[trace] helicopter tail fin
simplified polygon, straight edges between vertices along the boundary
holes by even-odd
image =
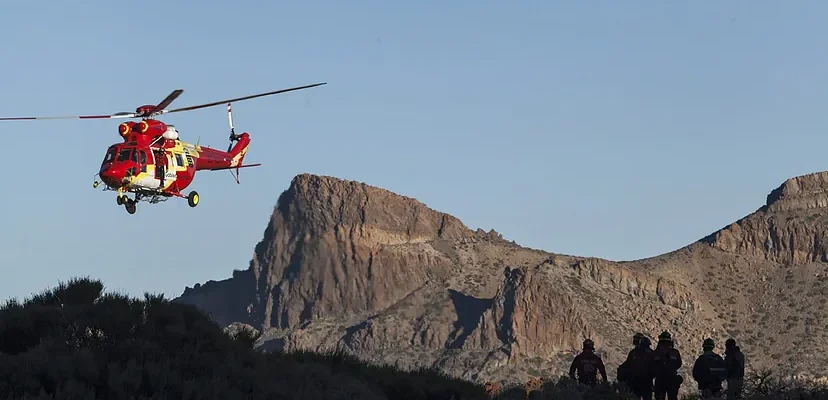
[[[229,151],[231,158],[230,167],[235,167],[242,164],[243,161],[249,146],[250,141],[249,134],[245,132],[238,136],[238,140],[233,147]]]
[[[240,135],[234,135],[237,142],[229,151],[231,158],[229,165],[226,169],[231,169],[235,168],[236,170],[235,174],[233,174],[237,184],[240,183],[239,168],[257,166],[261,164],[246,165],[242,165],[245,156],[249,146],[250,140],[248,133],[245,132]]]

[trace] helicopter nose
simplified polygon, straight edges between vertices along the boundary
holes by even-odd
[[[112,165],[100,171],[99,175],[102,181],[108,185],[112,187],[117,187],[121,186],[121,180],[125,174],[125,169],[117,166]]]

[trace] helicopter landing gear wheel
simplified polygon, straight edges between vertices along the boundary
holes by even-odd
[[[126,198],[124,201],[124,205],[126,210],[129,214],[133,214],[137,211],[136,206],[136,202],[130,199]]]
[[[127,197],[123,195],[118,195],[116,199],[118,206],[126,204]]]
[[[197,192],[195,191],[191,191],[187,197],[189,206],[191,207],[195,207],[198,205],[199,201],[199,196]]]

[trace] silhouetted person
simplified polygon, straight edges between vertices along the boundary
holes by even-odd
[[[717,397],[721,395],[723,389],[722,384],[726,377],[725,372],[725,361],[720,355],[714,352],[715,344],[712,338],[708,338],[703,341],[703,352],[696,360],[694,364],[692,374],[694,379],[698,383],[698,387],[701,392],[702,398],[708,398]]]
[[[639,343],[642,338],[646,337],[643,333],[639,332],[633,336],[633,349],[634,351],[637,347]]]
[[[745,362],[744,355],[734,339],[730,338],[725,343],[725,365],[727,384],[727,399],[731,400],[742,399],[742,394],[743,385]]]
[[[603,379],[606,383],[607,377],[605,367],[601,358],[594,353],[594,342],[590,339],[586,339],[583,343],[583,351],[575,357],[570,367],[569,375],[572,379],[576,379],[576,370],[577,372],[577,379],[579,383],[591,386],[595,385],[597,372],[600,372]]]
[[[637,399],[642,399],[651,400],[653,392],[653,381],[650,369],[650,362],[652,352],[650,338],[643,337],[638,340],[636,348],[629,353],[626,362],[627,383],[632,392],[635,394]]]
[[[664,400],[666,396],[670,400],[678,400],[678,391],[684,379],[677,372],[683,363],[679,351],[674,346],[671,334],[665,331],[658,336],[658,343],[655,350],[651,353],[650,362],[650,366],[651,376],[655,379],[654,384],[655,400]]]
[[[641,332],[634,334],[632,342],[634,347],[629,351],[626,361],[621,363],[617,368],[616,375],[616,380],[620,383],[626,384],[627,386],[631,387],[630,374],[629,362],[628,362],[636,350],[641,339],[645,337]]]

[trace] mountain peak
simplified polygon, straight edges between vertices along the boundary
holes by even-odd
[[[788,179],[768,195],[766,205],[758,210],[706,237],[702,241],[717,249],[731,253],[756,257],[762,259],[785,264],[805,264],[817,261],[828,261],[828,216],[825,209],[828,205],[828,172],[818,172]]]
[[[304,173],[294,177],[288,189],[280,196],[277,208],[285,222],[303,225],[303,229],[311,228],[316,232],[332,229],[336,226],[349,227],[357,227],[387,234],[387,238],[393,242],[430,240],[435,238],[452,239],[475,236],[473,232],[458,219],[448,214],[436,211],[415,199],[360,182],[325,176]]]
[[[769,212],[804,210],[819,208],[823,208],[828,206],[828,171],[823,171],[790,178],[768,195],[766,205]]]

